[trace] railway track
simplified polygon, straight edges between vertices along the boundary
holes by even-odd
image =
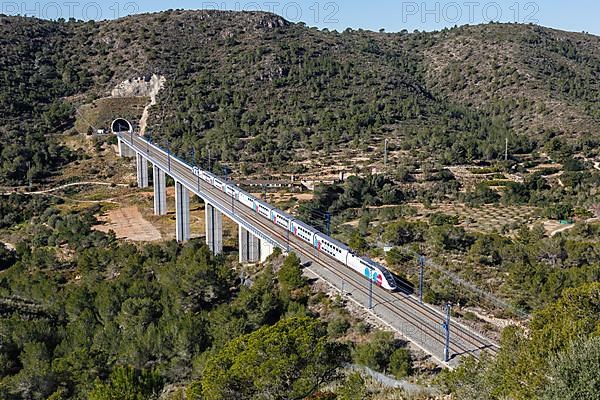
[[[185,164],[173,157],[169,160],[166,154],[148,147],[142,140],[134,138],[134,146],[142,153],[147,153],[168,174],[176,174],[178,179],[189,188],[201,193],[225,210],[231,210],[233,214],[243,219],[289,248],[297,252],[311,263],[311,270],[318,270],[318,275],[326,275],[325,279],[335,288],[335,281],[343,281],[353,300],[365,308],[368,294],[368,280],[334,259],[315,250],[314,247],[293,235],[283,228],[276,225],[266,218],[254,212],[227,194],[195,176]],[[374,306],[371,312],[391,327],[403,334],[406,338],[442,362],[443,349],[445,345],[445,334],[442,330],[443,314],[438,310],[428,305],[420,303],[414,296],[400,292],[391,293],[373,284],[372,291],[372,298]],[[462,356],[469,354],[478,357],[484,352],[495,354],[500,346],[455,321],[451,322],[450,346],[451,366]]]
[[[373,290],[373,299],[375,306],[386,307],[394,316],[408,321],[415,325],[421,325],[422,318],[428,319],[432,330],[423,330],[423,333],[440,345],[445,346],[445,336],[434,329],[440,327],[445,317],[435,310],[422,305],[406,294],[396,293],[392,302],[388,295],[392,294],[374,285]],[[354,271],[349,269],[336,260],[318,252],[314,253],[314,248],[290,234],[289,240],[294,242],[292,247],[297,250],[305,257],[343,279],[345,283],[352,285],[357,291],[366,290],[366,279]],[[479,350],[486,350],[492,353],[496,353],[497,345],[480,343],[482,339],[465,329],[455,329],[452,333],[473,347],[470,348],[451,340],[450,353],[456,355],[473,353]],[[270,234],[285,242],[288,240],[288,235],[281,232],[275,226],[271,227],[270,221],[256,214],[241,208],[237,211],[254,224]],[[390,306],[399,301],[414,309],[417,315],[412,315],[404,309]],[[225,200],[219,195],[219,200]]]

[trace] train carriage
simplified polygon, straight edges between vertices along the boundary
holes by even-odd
[[[226,184],[221,180],[218,178],[214,178],[213,181],[213,186],[221,191],[225,191]]]
[[[230,196],[236,199],[238,199],[239,189],[235,186],[231,184],[225,186],[225,193]]]
[[[291,232],[296,236],[300,238],[311,245],[315,246],[315,235],[318,234],[318,231],[310,226],[298,220],[291,220]]]
[[[372,280],[374,284],[388,290],[393,291],[397,289],[395,278],[393,276],[385,267],[378,263],[365,257],[361,257],[351,252],[348,256],[347,266],[368,279]]]
[[[242,190],[238,190],[238,201],[244,205],[256,211],[255,201],[256,199],[252,196]]]
[[[346,265],[348,253],[350,249],[345,245],[340,242],[325,235],[321,233],[317,233],[315,236],[315,241],[314,245],[319,251],[324,253],[336,259],[342,263]]]
[[[255,199],[254,202],[254,208],[257,213],[262,216],[266,218],[271,219],[271,211],[274,209],[270,205],[261,200]]]
[[[275,224],[284,228],[305,242],[311,244],[320,252],[335,259],[370,280],[376,285],[391,291],[397,290],[395,278],[384,266],[366,257],[361,257],[355,254],[344,244],[320,232],[316,229],[271,206],[267,203],[252,196],[234,185],[228,184],[210,173],[195,167],[191,169],[194,175],[199,177],[221,191],[223,191],[260,215],[271,220]]]
[[[277,209],[272,209],[271,212],[271,219],[275,224],[284,228],[289,231],[291,231],[291,225],[292,217],[284,212]]]
[[[204,171],[200,171],[200,177],[205,181],[213,185],[214,179],[215,179],[214,175],[213,175],[208,172]]]

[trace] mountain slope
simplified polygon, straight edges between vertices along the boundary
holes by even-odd
[[[521,133],[534,134],[550,131],[572,135],[594,132],[600,113],[596,100],[600,89],[600,38],[592,35],[565,32],[529,25],[505,25],[492,24],[484,26],[464,27],[447,32],[433,34],[436,44],[425,51],[425,59],[428,66],[426,80],[434,91],[454,100],[496,114],[508,114],[511,128]]]
[[[0,17],[3,56],[0,61],[0,110],[8,116],[0,128],[2,184],[24,182],[27,174],[37,180],[69,158],[60,147],[44,145],[53,140],[46,135],[72,126],[73,108],[107,95],[116,84],[130,78],[155,73],[166,76],[167,82],[151,112],[149,124],[153,138],[188,156],[194,147],[198,163],[206,162],[209,147],[212,159],[236,166],[238,161],[256,167],[266,164],[279,171],[301,171],[300,161],[327,157],[351,149],[361,152],[381,142],[384,136],[414,160],[434,157],[445,163],[459,163],[479,158],[495,159],[502,156],[505,138],[510,136],[511,152],[528,152],[556,135],[576,140],[596,134],[600,113],[597,103],[600,67],[600,38],[591,35],[567,33],[535,26],[497,25],[470,26],[433,33],[391,34],[362,31],[329,32],[290,23],[273,14],[248,12],[172,11],[101,22],[53,22],[21,17]]]

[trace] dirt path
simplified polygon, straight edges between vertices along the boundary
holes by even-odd
[[[564,171],[560,171],[560,172],[550,175],[544,177],[552,179],[555,178],[556,178],[559,185],[559,186],[564,187],[566,187],[565,186],[560,177],[564,174]]]
[[[144,109],[142,115],[140,119],[140,134],[142,137],[145,133],[147,126],[147,120],[148,122],[150,108],[156,104],[156,98],[159,91],[163,88],[166,81],[166,77],[160,76],[162,77],[157,77],[158,81],[154,85],[150,93],[150,97],[151,101]]]
[[[134,241],[141,241],[148,242],[161,240],[162,236],[159,230],[152,224],[143,217],[137,207],[122,207],[117,209],[109,211],[97,219],[104,224],[94,226],[93,229],[106,233],[110,230],[115,231],[116,237]],[[28,192],[5,192],[4,195],[9,195],[13,193],[20,193],[26,195],[47,195],[78,203],[103,204],[107,203],[123,205],[123,198],[140,195],[136,193],[118,197],[99,200],[78,200],[52,193],[63,189],[76,186],[91,185],[118,187],[129,187],[129,184],[116,184],[104,182],[75,182],[44,190]],[[10,243],[4,243],[9,248],[15,248]]]
[[[547,231],[551,237],[561,232],[564,232],[573,228],[577,225],[571,224],[566,225],[556,221],[549,221],[544,224],[544,227]],[[586,223],[592,223],[597,222],[600,218],[590,218],[584,221]]]
[[[568,225],[560,225],[562,226],[558,228],[551,231],[550,236],[552,237],[559,233],[564,232],[573,228],[574,228],[575,224],[572,224]]]
[[[44,190],[40,191],[26,192],[17,192],[13,191],[0,193],[0,195],[8,196],[14,193],[17,193],[25,195],[47,195],[55,197],[65,200],[73,201],[77,203],[81,203],[100,204],[105,203],[120,204],[112,198],[104,200],[79,200],[53,194],[53,192],[61,190],[70,187],[88,185],[108,186],[123,187],[129,187],[129,184],[116,184],[104,182],[75,182]]]
[[[387,375],[375,371],[368,367],[359,365],[352,364],[347,367],[352,371],[355,371],[361,373],[361,375],[365,375],[369,376],[374,380],[386,388],[403,389],[408,394],[412,396],[427,396],[427,397],[439,395],[439,391],[434,387],[420,385],[408,382],[407,380],[398,380]]]
[[[114,231],[117,237],[134,241],[139,241],[148,242],[161,240],[162,236],[158,229],[151,223],[144,218],[137,207],[125,207],[109,211],[97,219],[106,223],[94,226],[93,229],[106,233],[110,230]]]
[[[110,94],[112,98],[118,98],[139,97],[141,96],[150,98],[150,103],[145,106],[139,121],[139,133],[142,137],[145,133],[149,116],[150,108],[156,104],[156,98],[161,89],[163,88],[166,82],[165,76],[153,74],[151,77],[139,77],[126,80],[117,85]]]
[[[29,195],[33,195],[46,194],[50,193],[70,187],[78,186],[91,185],[106,186],[129,187],[129,184],[118,184],[103,182],[75,182],[73,183],[65,184],[53,188],[40,191],[27,192],[23,192],[22,194]],[[5,192],[4,195],[9,195],[14,192]]]

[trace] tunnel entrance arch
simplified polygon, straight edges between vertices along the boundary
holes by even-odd
[[[124,133],[129,133],[133,132],[133,127],[131,123],[127,120],[122,118],[117,118],[112,122],[111,126],[111,130],[113,134]]]

